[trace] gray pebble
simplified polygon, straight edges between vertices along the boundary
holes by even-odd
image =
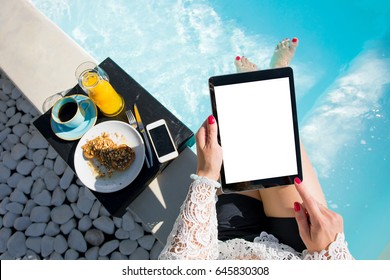
[[[42,236],[44,232],[46,227],[46,223],[33,223],[26,229],[25,234],[25,235],[31,237],[35,237]]]
[[[36,199],[34,198],[41,193],[45,188],[45,185],[43,179],[39,178],[37,178],[34,182],[31,189],[30,195],[32,199]],[[47,204],[46,206],[48,206]],[[50,197],[50,194],[49,195]]]
[[[18,217],[14,222],[13,226],[16,230],[21,231],[25,231],[31,224],[32,223],[29,217],[25,216],[21,216],[23,217]]]
[[[3,183],[4,184],[0,184],[0,200],[2,200],[12,192],[12,190],[8,185]]]
[[[29,133],[25,133],[21,138],[20,140],[22,144],[26,145],[26,147],[32,138],[32,135]]]
[[[68,243],[69,247],[79,252],[86,252],[87,248],[87,244],[81,232],[75,229],[73,229],[70,233],[68,237]]]
[[[79,187],[77,185],[73,184],[71,184],[69,188],[66,191],[66,197],[68,200],[68,201],[72,203],[76,201],[78,197]]]
[[[31,149],[44,149],[48,148],[48,143],[47,141],[40,133],[36,132],[32,137],[28,144],[28,147]]]
[[[33,161],[27,159],[23,159],[23,160],[19,162],[16,168],[16,171],[19,173],[23,175],[27,175],[31,173],[31,172],[35,167],[36,166]]]
[[[93,205],[94,201],[83,195],[80,195],[78,198],[77,202],[77,206],[80,211],[85,214],[88,214],[90,211]]]
[[[25,194],[18,189],[15,189],[10,195],[10,200],[13,202],[20,202],[18,203],[24,204],[26,203],[28,199]]]
[[[25,113],[30,113],[33,108],[32,104],[29,102],[27,101],[29,100],[24,100],[24,101],[20,103],[19,109]]]
[[[57,224],[51,221],[47,224],[47,226],[44,233],[45,233],[45,235],[51,236],[55,236],[59,234],[60,232],[60,226]]]
[[[6,247],[7,242],[10,237],[12,233],[12,230],[9,228],[4,228],[4,227],[0,229],[0,253],[4,253],[7,249],[7,245]]]
[[[45,159],[44,162],[44,167],[45,167],[50,170],[53,170],[54,166],[54,161],[49,159]]]
[[[92,224],[92,222],[89,216],[86,215],[84,216],[79,220],[78,224],[78,228],[81,232],[85,232],[91,228]]]
[[[64,259],[67,260],[77,260],[79,256],[79,253],[76,251],[72,249],[68,249],[65,253],[65,255]]]
[[[138,245],[137,241],[133,240],[122,240],[120,243],[119,248],[119,250],[122,254],[126,255],[130,255],[135,251],[138,246]]]
[[[100,201],[96,200],[95,201],[93,205],[89,214],[89,215],[92,220],[96,219],[99,215],[99,210],[101,206],[101,205]]]
[[[27,113],[23,115],[22,114],[21,120],[20,120],[22,124],[26,124],[27,125],[31,124],[33,118],[32,118],[31,114]]]
[[[72,218],[72,219],[69,220],[69,221],[62,225],[60,227],[61,232],[66,235],[70,233],[73,229],[76,229],[77,225],[77,224],[76,220]]]
[[[62,175],[64,172],[67,166],[68,166],[64,160],[59,156],[58,156],[55,161],[54,164],[53,169],[54,167],[54,172],[58,175]]]
[[[144,249],[142,247],[138,247],[130,256],[129,259],[132,260],[149,260],[149,252],[148,252]]]
[[[164,245],[163,244],[159,242],[155,242],[154,246],[153,247],[150,251],[150,259],[153,260],[158,260],[158,258],[162,251],[164,247]]]
[[[4,129],[5,130],[0,131],[0,142],[4,141],[6,139],[7,135],[9,135],[11,132],[11,128],[8,127]]]
[[[16,167],[18,163],[11,155],[12,154],[8,151],[5,151],[1,154],[3,155],[3,159],[2,159],[4,166],[10,169],[11,170],[15,170]]]
[[[104,235],[102,231],[95,229],[90,229],[92,230],[88,230],[85,235],[85,239],[87,242],[93,246],[98,246],[104,242]]]
[[[58,155],[57,151],[50,145],[49,144],[47,158],[50,159],[55,159]]]
[[[38,254],[40,254],[41,250],[41,237],[28,237],[26,240],[26,244],[27,248],[31,249],[33,251]]]
[[[33,199],[36,204],[43,206],[50,206],[51,204],[51,195],[49,191],[45,189],[43,189],[39,194],[34,197],[34,199]]]
[[[8,253],[15,258],[19,258],[25,255],[27,248],[25,242],[26,244],[26,239],[25,235],[21,232],[16,231],[11,237],[10,237],[7,243],[7,245]]]
[[[26,133],[28,132],[28,128],[26,124],[20,123],[16,124],[12,129],[12,132],[17,136],[20,138],[21,137]]]
[[[115,233],[115,237],[120,240],[129,239],[130,235],[128,231],[126,231],[122,228],[118,228],[120,229],[117,229]]]
[[[35,206],[31,211],[30,218],[32,222],[45,223],[49,222],[50,218],[50,208],[45,206]]]
[[[110,257],[110,260],[128,260],[128,258],[119,252],[117,251],[116,251],[112,253]]]
[[[63,205],[55,207],[54,207],[51,212],[51,217],[52,221],[60,225],[64,224],[70,220],[74,215],[74,214],[70,206],[68,205]]]
[[[0,112],[4,112],[3,113],[7,110],[8,107],[4,101],[0,100]]]
[[[5,113],[8,118],[12,117],[16,112],[16,109],[13,105],[12,107],[9,107],[6,111]]]
[[[2,224],[3,222],[3,227],[7,227],[9,228],[13,227],[15,220],[20,216],[19,214],[15,214],[11,212],[7,212],[3,217]]]
[[[60,179],[56,173],[52,170],[50,170],[45,174],[44,179],[44,181],[48,190],[53,191],[59,184]]]
[[[49,260],[64,260],[63,256],[60,254],[54,251],[49,257]]]
[[[7,184],[12,188],[17,188],[17,185],[21,179],[25,178],[24,176],[20,174],[15,172],[15,173],[12,174],[7,180]]]
[[[97,260],[99,255],[98,256],[99,248],[97,247],[93,247],[89,249],[88,249],[85,254],[86,259],[89,260]]]
[[[93,225],[98,229],[99,229],[105,233],[109,234],[113,234],[115,229],[114,223],[113,222],[109,217],[105,216],[101,216],[93,221]]]
[[[153,246],[156,239],[155,238],[153,235],[144,235],[137,240],[140,246],[145,249],[149,251]]]
[[[0,183],[6,182],[6,181],[11,175],[11,170],[5,166],[1,163],[0,164]]]
[[[64,202],[66,197],[65,193],[60,187],[56,187],[52,194],[52,196],[51,205],[58,206],[62,205]]]
[[[43,236],[41,240],[41,253],[42,257],[46,258],[47,257],[54,251],[54,237],[48,236]]]
[[[38,166],[43,164],[45,158],[47,153],[47,150],[45,149],[41,149],[34,151],[32,158],[34,164]]]
[[[119,246],[119,241],[114,239],[114,240],[109,241],[102,245],[99,250],[99,255],[102,256],[106,256],[116,250]]]
[[[6,210],[7,210],[12,213],[19,215],[22,213],[23,209],[24,206],[21,204],[17,202],[11,202],[6,205]]]
[[[74,177],[74,173],[70,167],[68,166],[65,170],[61,178],[59,183],[61,188],[64,190],[67,190],[72,182]]]
[[[31,212],[31,211],[36,205],[36,203],[31,199],[29,199],[26,203],[24,209],[22,213],[22,216],[29,216]]]
[[[29,249],[27,249],[26,254],[22,259],[23,260],[40,260],[40,256],[39,256],[33,251]]]
[[[7,139],[6,139],[8,142],[9,143],[13,146],[18,143],[19,143],[19,137],[16,135],[12,133],[8,135],[7,134]]]
[[[17,189],[26,194],[30,194],[31,192],[32,186],[34,182],[33,178],[30,176],[22,178],[21,179],[17,184]]]
[[[7,122],[8,120],[8,118],[5,113],[6,112],[1,112],[0,110],[0,124],[1,122],[4,126]]]
[[[126,231],[132,231],[135,227],[135,223],[132,214],[128,211],[123,215],[122,220],[122,228]]]
[[[58,235],[55,237],[54,244],[54,249],[56,253],[62,254],[68,249],[68,245],[67,241],[63,235]]]
[[[135,240],[143,236],[144,234],[144,229],[137,223],[135,223],[135,227],[134,228],[130,233],[130,238],[131,240]]]
[[[21,120],[22,114],[19,112],[15,114],[7,121],[6,126],[6,127],[10,127],[16,125],[18,122],[19,124],[20,118]]]

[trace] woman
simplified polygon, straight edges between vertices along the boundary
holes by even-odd
[[[353,259],[344,240],[343,223],[341,216],[327,208],[324,196],[316,175],[304,149],[301,144],[304,183],[297,177],[292,186],[278,187],[257,191],[243,192],[239,194],[220,194],[218,180],[222,162],[222,150],[217,140],[217,124],[214,116],[209,116],[198,131],[196,135],[196,143],[198,159],[197,168],[197,174],[190,176],[194,179],[165,247],[160,255],[160,259]],[[295,37],[291,42],[287,39],[278,44],[271,62],[271,67],[280,67],[287,66],[294,54],[298,41]],[[235,62],[238,72],[258,70],[256,66],[245,58],[237,57]]]

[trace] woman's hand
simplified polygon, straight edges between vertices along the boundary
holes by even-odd
[[[297,221],[300,235],[310,253],[326,250],[331,243],[336,239],[337,234],[343,232],[343,220],[340,215],[328,209],[323,205],[316,201],[310,194],[306,186],[297,177],[294,181],[297,190],[302,199],[303,203],[301,204],[297,202],[294,203],[295,216]]]
[[[198,131],[196,135],[196,144],[198,161],[197,164],[197,175],[206,177],[213,180],[218,180],[222,163],[222,150],[217,140],[218,127],[215,119],[211,114],[203,124]]]

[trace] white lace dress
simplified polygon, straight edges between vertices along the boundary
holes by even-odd
[[[161,259],[199,259],[203,260],[208,259],[252,259],[275,260],[309,259],[324,260],[335,259],[342,260],[353,259],[347,247],[343,233],[338,234],[335,241],[331,243],[328,249],[312,254],[305,250],[301,253],[297,252],[289,246],[280,243],[273,235],[262,232],[252,243],[242,239],[234,239],[222,242],[218,240],[216,207],[215,207],[217,199],[216,190],[219,186],[218,182],[210,180],[204,177],[192,175],[194,181],[191,185],[187,196],[181,208],[180,214],[175,223],[172,231],[168,238],[167,243],[159,257]]]

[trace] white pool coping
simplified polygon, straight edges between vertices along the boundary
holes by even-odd
[[[73,87],[77,81],[74,75],[74,71],[79,64],[85,61],[97,61],[27,0],[14,1],[0,0],[0,68],[41,113],[44,113],[42,106],[46,98]],[[187,148],[168,168],[164,170],[128,208],[140,218],[161,243],[165,244],[167,236],[171,230],[187,191],[190,183],[190,174],[196,172],[196,157],[193,151]]]

